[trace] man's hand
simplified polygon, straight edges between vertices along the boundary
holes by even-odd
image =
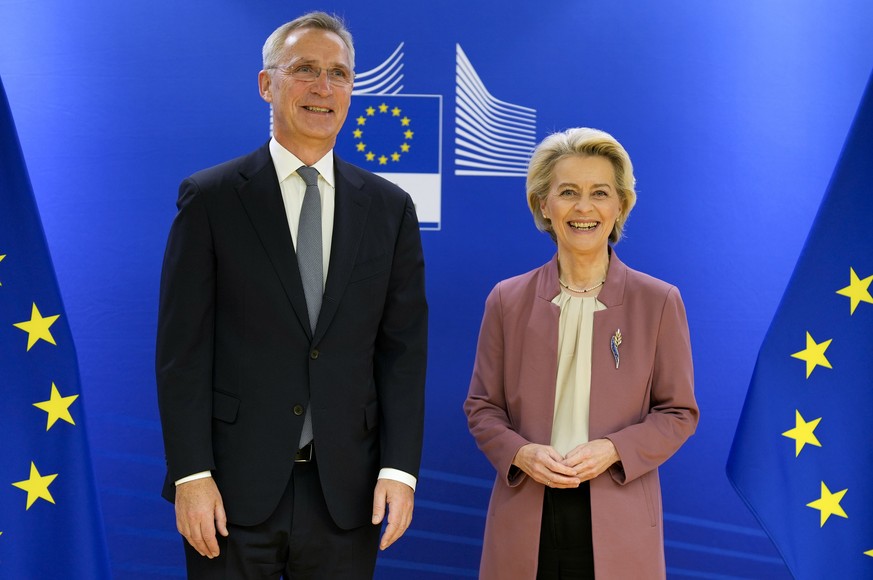
[[[179,532],[200,555],[210,558],[217,557],[220,552],[216,537],[216,528],[222,536],[229,536],[226,525],[227,521],[221,497],[213,478],[207,477],[178,485],[175,491],[175,507],[177,526]]]
[[[372,524],[377,525],[382,523],[387,507],[388,511],[388,522],[380,542],[380,549],[385,550],[405,533],[411,522],[414,503],[414,491],[410,486],[394,480],[378,478],[374,493]]]

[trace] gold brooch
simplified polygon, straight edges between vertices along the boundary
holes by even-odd
[[[615,368],[618,369],[620,361],[619,347],[622,343],[622,337],[620,329],[617,329],[615,333],[610,340],[610,345],[612,353],[614,357],[615,363]]]

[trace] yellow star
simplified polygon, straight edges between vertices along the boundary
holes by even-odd
[[[399,117],[401,113],[401,109],[397,107],[394,107],[392,110],[392,116]]]
[[[362,137],[363,133],[360,129],[355,129],[353,132],[353,136],[357,139],[359,139]]]
[[[821,498],[807,504],[807,506],[821,511],[820,526],[821,528],[831,515],[837,515],[844,518],[849,518],[840,505],[840,503],[847,491],[846,489],[832,494],[823,481],[821,483]]]
[[[867,551],[865,551],[864,554],[868,556],[873,557],[873,549]],[[1,531],[0,533],[2,533]]]
[[[409,130],[408,130],[404,132],[404,135],[406,139],[412,139],[414,134],[413,131]]]
[[[375,157],[375,154],[372,152],[368,152],[365,156],[366,160],[369,161],[373,161]]]
[[[14,326],[28,333],[28,339],[27,352],[31,349],[37,341],[41,339],[53,345],[57,345],[50,331],[52,324],[58,319],[60,315],[55,315],[46,317],[42,317],[35,303],[33,302],[31,320],[13,324]]]
[[[364,152],[366,148],[366,145],[362,142],[360,142],[356,145],[357,151],[362,152]]]
[[[814,369],[818,365],[831,369],[832,367],[825,355],[825,352],[833,339],[829,339],[821,343],[816,343],[808,331],[806,334],[806,349],[790,355],[794,358],[797,358],[806,361],[806,378],[808,379]]]
[[[407,117],[403,117],[401,120],[401,125],[404,126],[409,126],[410,122],[410,119]]]
[[[406,143],[402,143],[400,147],[403,152],[409,152],[410,148],[410,145]]]
[[[399,153],[395,152],[394,151],[391,155],[392,162],[393,161],[398,163],[401,157]]]
[[[69,408],[79,395],[73,395],[65,397],[61,396],[54,383],[51,384],[51,395],[49,400],[32,404],[36,407],[48,413],[46,432],[54,425],[57,420],[61,419],[73,425],[76,425],[70,413]]]
[[[6,256],[7,255],[0,255],[0,261],[1,263]],[[0,282],[0,286],[2,286],[2,282]],[[0,532],[1,535],[3,533],[1,532]]]
[[[375,114],[375,110],[373,107],[369,107],[365,110],[368,117],[369,116],[374,116]]]
[[[813,432],[821,420],[821,417],[808,422],[804,420],[798,410],[796,410],[796,424],[794,428],[782,433],[782,435],[795,440],[796,444],[796,457],[799,455],[805,444],[809,444],[821,447],[821,444]]]
[[[361,126],[365,125],[366,122],[366,118],[362,116],[361,116],[356,119],[358,125]]]
[[[43,499],[53,504],[56,503],[48,489],[48,487],[58,475],[56,474],[41,476],[33,462],[31,462],[30,473],[29,479],[13,483],[11,484],[27,492],[27,498],[26,511],[30,508],[37,499]]]
[[[388,105],[384,103],[383,103],[379,105],[379,109],[380,113],[386,113],[388,110]]]
[[[383,155],[381,156],[380,156],[378,160],[380,165],[387,165],[387,157]]]
[[[850,298],[850,315],[854,313],[860,302],[873,303],[873,296],[871,296],[869,289],[870,285],[873,280],[873,275],[863,279],[859,279],[854,269],[850,267],[850,285],[846,287],[836,291],[836,293]]]

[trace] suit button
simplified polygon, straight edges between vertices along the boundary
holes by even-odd
[[[298,416],[302,415],[304,412],[304,408],[303,406],[298,404],[293,407],[293,413]]]
[[[310,358],[314,360],[318,358],[319,356],[319,352],[317,349],[313,349],[310,353]]]

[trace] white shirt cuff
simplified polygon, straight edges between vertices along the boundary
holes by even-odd
[[[203,471],[187,476],[175,481],[175,486],[179,486],[181,484],[200,479],[211,477],[211,471]]]
[[[411,487],[413,491],[415,491],[417,480],[415,477],[408,473],[403,471],[391,468],[383,468],[379,471],[378,479],[387,479],[401,482]]]

